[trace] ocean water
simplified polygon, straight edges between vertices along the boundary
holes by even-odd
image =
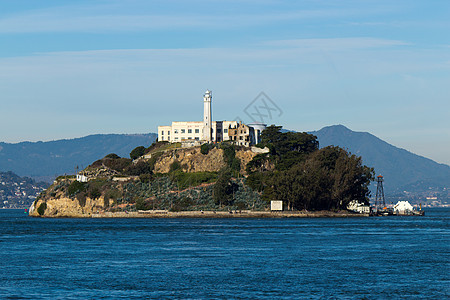
[[[449,299],[450,292],[450,209],[428,209],[424,217],[322,218],[318,219],[42,219],[29,217],[20,210],[0,210],[0,299],[140,299],[144,298],[209,299],[387,299]]]

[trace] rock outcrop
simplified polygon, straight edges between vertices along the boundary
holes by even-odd
[[[208,154],[205,155],[200,152],[200,147],[196,147],[194,148],[178,149],[168,150],[159,158],[155,164],[154,169],[155,173],[168,173],[171,165],[176,161],[180,163],[184,172],[216,172],[225,166],[225,163],[223,155],[223,150],[215,148],[210,150]]]
[[[93,213],[97,213],[104,210],[104,198],[100,197],[96,199],[92,199],[87,197],[83,206],[79,204],[81,203],[76,199],[72,199],[65,197],[60,198],[53,198],[45,200],[39,200],[34,203],[30,209],[29,214],[31,216],[40,217],[38,216],[49,217],[84,217],[89,216]],[[41,216],[39,213],[39,208],[44,202],[46,207]],[[108,206],[112,204],[111,199]]]
[[[155,164],[154,171],[157,173],[169,173],[170,165],[176,161],[182,166],[184,172],[217,172],[227,165],[224,159],[223,150],[219,148],[213,148],[205,155],[200,152],[200,147],[194,147],[196,148],[177,149],[169,150],[159,157]],[[236,151],[236,156],[241,162],[241,172],[245,174],[245,169],[248,162],[252,160],[256,153],[248,149],[241,149]]]

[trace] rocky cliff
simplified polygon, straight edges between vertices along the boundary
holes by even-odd
[[[46,200],[41,199],[34,202],[30,208],[29,213],[30,216],[39,217],[39,216],[50,217],[85,217],[89,216],[94,213],[98,213],[103,212],[111,203],[112,205],[112,200],[109,200],[109,204],[105,206],[105,200],[103,196],[96,199],[86,198],[84,206],[80,205],[79,199],[72,199],[67,197],[46,199]],[[39,214],[38,209],[41,205],[45,205],[46,209],[43,209],[43,215]]]
[[[223,149],[217,148],[213,148],[206,155],[201,153],[200,147],[195,147],[191,148],[166,150],[158,159],[155,164],[154,169],[155,173],[168,173],[170,169],[170,165],[176,161],[180,163],[184,172],[192,173],[193,172],[217,172],[226,166]],[[245,173],[245,168],[248,162],[252,160],[257,153],[247,148],[238,149],[235,154],[236,158],[240,159],[241,165],[241,173]]]
[[[225,163],[223,155],[223,150],[215,148],[209,151],[209,153],[205,155],[200,152],[200,147],[194,147],[196,148],[176,149],[167,151],[159,157],[155,164],[154,171],[157,173],[169,173],[170,165],[176,161],[180,163],[184,172],[216,172],[225,166]]]

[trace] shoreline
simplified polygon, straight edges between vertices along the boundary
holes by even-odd
[[[325,211],[316,211],[312,212],[304,211],[282,211],[278,212],[266,211],[234,211],[230,212],[226,211],[187,211],[173,212],[162,210],[157,210],[153,211],[123,212],[107,212],[88,214],[80,214],[51,216],[38,216],[36,217],[53,218],[166,218],[170,219],[177,218],[336,218],[359,217],[369,217],[369,214],[360,214],[343,211],[339,212]]]

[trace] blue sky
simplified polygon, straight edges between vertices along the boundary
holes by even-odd
[[[382,0],[366,1],[272,1],[268,0],[226,1],[145,1],[141,0],[103,1],[69,1],[1,0],[0,8],[0,141],[11,142],[47,140],[78,137],[96,133],[135,133],[156,132],[157,125],[169,124],[173,120],[202,120],[202,95],[207,88],[213,91],[213,118],[219,120],[249,119],[244,110],[260,92],[264,91],[282,111],[264,120],[295,130],[304,131],[317,130],[327,125],[342,124],[356,131],[367,131],[394,145],[450,165],[450,1],[386,1]]]

